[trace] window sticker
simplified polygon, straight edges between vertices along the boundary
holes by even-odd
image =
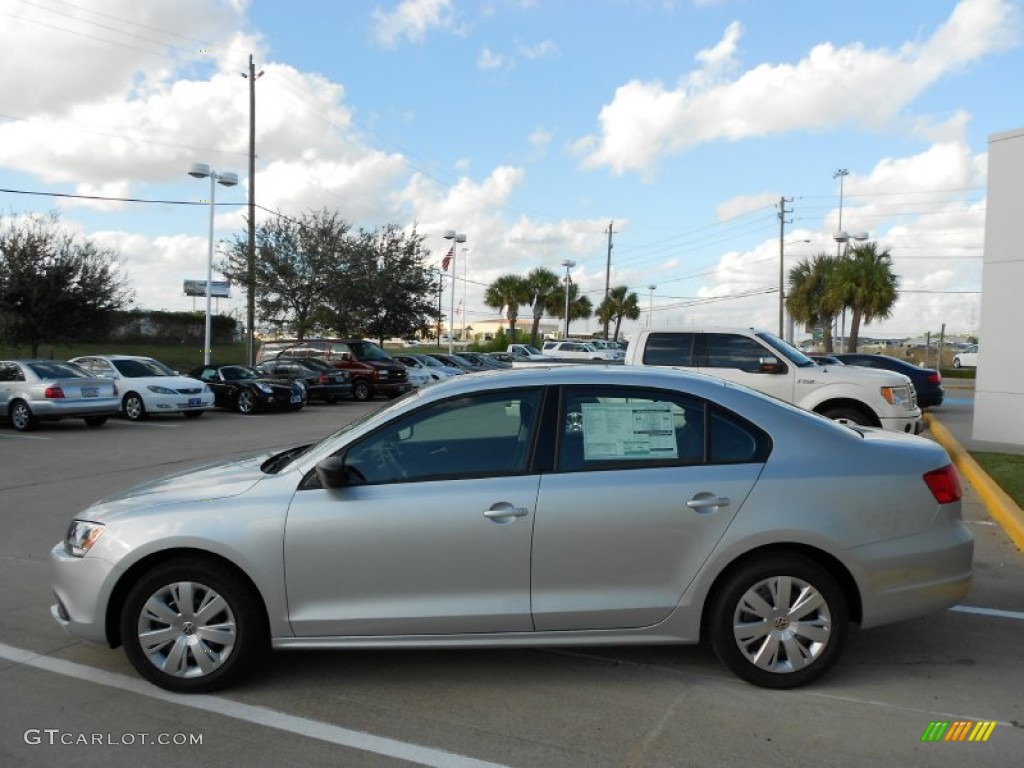
[[[678,457],[671,403],[583,403],[584,460],[591,461],[626,459],[674,459]]]

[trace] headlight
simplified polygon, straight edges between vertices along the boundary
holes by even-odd
[[[268,384],[264,383],[257,383],[256,385],[258,389],[267,394],[272,394],[274,390],[272,386]]]
[[[178,394],[172,389],[167,387],[156,385],[147,385],[148,390],[154,393],[166,395],[173,395]]]
[[[102,534],[105,528],[103,523],[80,520],[73,520],[70,525],[65,540],[65,552],[75,557],[84,557]]]
[[[897,407],[908,407],[911,400],[911,395],[910,388],[906,386],[896,386],[892,387],[881,387],[881,396],[890,404]]]

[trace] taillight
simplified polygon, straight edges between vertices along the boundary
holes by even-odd
[[[329,383],[330,378],[327,374],[323,373],[319,375],[318,382],[325,385]]]
[[[936,384],[941,383],[941,375],[937,373],[928,375],[928,379],[929,383]]]
[[[65,397],[65,396],[62,390],[59,386],[55,386],[51,387],[47,387],[44,392],[44,396],[48,399],[61,399]]]
[[[939,504],[953,503],[961,498],[962,492],[957,472],[951,463],[939,469],[924,474],[922,478]]]

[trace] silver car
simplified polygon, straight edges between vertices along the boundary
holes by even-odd
[[[113,383],[108,380],[95,378],[78,366],[53,360],[39,359],[0,360],[0,404],[3,408],[2,414],[14,429],[24,432],[36,428],[40,421],[52,421],[70,418],[82,418],[89,427],[103,425],[108,417],[117,414],[120,406]]]
[[[260,660],[268,645],[276,649],[407,648],[697,643],[705,634],[724,664],[744,680],[769,688],[791,688],[819,678],[838,658],[852,623],[870,627],[944,610],[966,595],[971,579],[973,537],[962,521],[959,479],[943,447],[923,438],[839,424],[719,379],[663,368],[563,366],[499,371],[460,377],[419,390],[311,445],[209,466],[122,493],[82,511],[53,550],[55,619],[77,638],[123,647],[138,673],[161,687],[180,692],[208,691],[228,684]]]

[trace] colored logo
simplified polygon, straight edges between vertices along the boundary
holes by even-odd
[[[932,721],[922,734],[921,741],[926,742],[949,741],[962,741],[983,742],[988,740],[996,725],[996,721]]]

